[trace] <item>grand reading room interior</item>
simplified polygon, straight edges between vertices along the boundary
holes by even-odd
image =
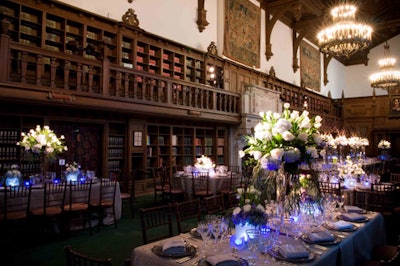
[[[0,0],[0,264],[6,266],[111,266],[164,266],[168,265],[227,266],[301,265],[350,266],[400,265],[400,63],[400,1],[394,0],[115,0]]]

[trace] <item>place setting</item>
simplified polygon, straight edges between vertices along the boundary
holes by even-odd
[[[188,243],[182,239],[180,238],[175,238],[177,239],[173,239],[167,240],[157,245],[153,246],[153,248],[151,249],[153,253],[159,256],[164,257],[178,259],[176,258],[191,257],[197,256],[196,255],[197,250],[195,246]]]
[[[317,229],[319,230],[314,230],[310,232],[306,233],[301,236],[301,238],[305,243],[310,244],[317,244],[323,246],[328,246],[335,245],[341,242],[341,241],[339,237],[331,233],[329,230],[325,229]]]
[[[272,248],[268,253],[270,255],[274,258],[280,260],[286,261],[294,263],[302,263],[309,262],[313,261],[316,257],[316,254],[308,249],[303,245],[299,243],[297,244],[284,244],[277,247]]]

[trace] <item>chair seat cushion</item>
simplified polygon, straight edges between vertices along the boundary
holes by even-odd
[[[208,194],[206,190],[202,190],[204,191],[196,191],[194,194],[194,195],[199,196],[205,196],[212,195],[209,191]]]
[[[67,211],[82,211],[87,210],[89,206],[87,205],[89,204],[83,203],[72,203],[74,204],[64,206],[64,210]]]
[[[171,189],[169,192],[169,190],[165,192],[167,192],[173,194],[182,194],[185,192],[183,190],[179,189]]]
[[[61,207],[58,207],[55,206],[51,207],[47,207],[46,210],[46,216],[53,216],[58,215],[62,213],[62,211]],[[44,215],[44,209],[42,208],[36,208],[38,209],[33,209],[31,212],[32,215],[40,216]]]
[[[8,212],[7,215],[7,219],[10,220],[16,220],[23,219],[27,217],[27,215],[26,211],[19,211],[15,212]]]
[[[131,195],[128,193],[121,193],[120,196],[121,199],[127,199],[131,198]]]

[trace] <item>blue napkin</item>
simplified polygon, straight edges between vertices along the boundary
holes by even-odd
[[[293,259],[304,258],[309,256],[309,251],[303,246],[299,244],[289,245],[290,244],[286,244],[279,246],[278,252],[285,258],[288,259]]]
[[[361,213],[365,211],[357,206],[353,206],[347,205],[345,206],[344,207],[345,211],[349,213]]]
[[[319,230],[321,231],[317,231],[308,233],[308,237],[313,243],[324,242],[331,242],[335,240],[334,236],[327,230]]]
[[[184,240],[180,239],[172,239],[165,242],[162,247],[162,251],[164,254],[171,255],[176,255],[185,254],[186,250],[186,244]]]
[[[342,213],[342,215],[341,216],[343,220],[350,221],[362,221],[366,219],[366,216],[356,213],[351,212],[349,213]]]
[[[338,230],[354,229],[354,225],[351,223],[346,221],[340,220],[341,221],[333,222],[327,222],[327,225],[331,228]]]
[[[207,262],[208,262],[213,266],[240,266],[240,264],[238,260],[232,257],[232,254],[226,253],[220,253],[222,254],[218,254],[210,256],[207,257]]]

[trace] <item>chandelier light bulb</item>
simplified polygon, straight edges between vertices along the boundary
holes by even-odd
[[[321,30],[317,35],[318,42],[321,52],[338,56],[345,56],[347,57],[359,51],[367,48],[371,44],[372,29],[369,25],[363,24],[355,21],[355,15],[357,8],[353,5],[341,5],[332,9],[331,13],[333,24]]]

